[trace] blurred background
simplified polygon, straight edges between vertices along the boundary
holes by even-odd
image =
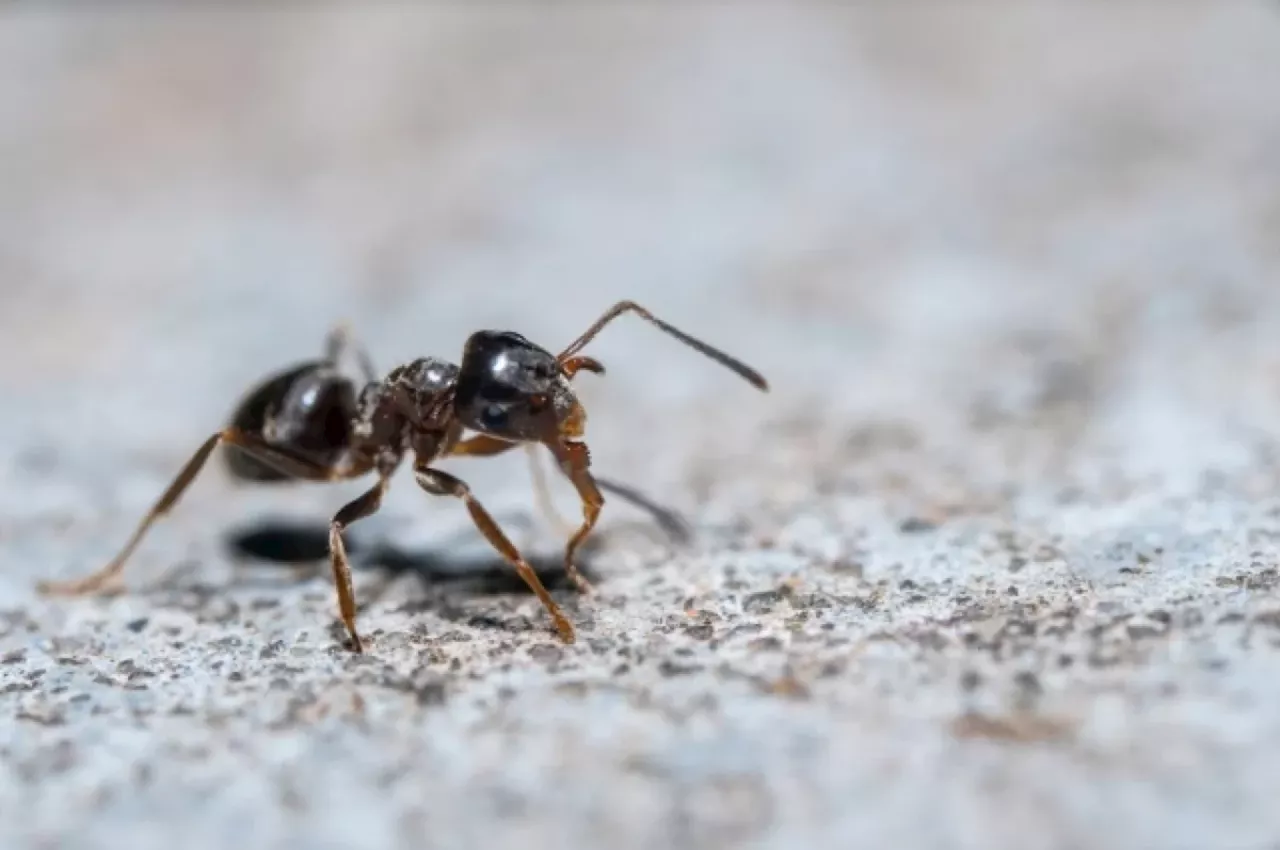
[[[210,4],[182,11],[153,6],[6,10],[0,32],[0,315],[8,453],[44,447],[81,475],[96,467],[100,498],[120,499],[138,474],[147,481],[218,423],[252,380],[315,351],[333,323],[350,321],[383,369],[422,353],[452,357],[475,328],[511,327],[555,348],[624,296],[756,363],[778,388],[766,402],[647,328],[616,326],[594,348],[612,371],[587,389],[601,465],[658,477],[663,453],[685,460],[700,446],[765,455],[783,449],[758,429],[764,419],[846,432],[870,415],[945,434],[1005,414],[1023,418],[1038,401],[1108,403],[1050,441],[1104,438],[1146,473],[1189,474],[1232,455],[1224,415],[1253,422],[1273,412],[1277,358],[1261,329],[1275,319],[1280,221],[1280,104],[1267,84],[1280,64],[1280,16],[1274,4],[1183,4],[1115,9],[771,4],[648,9],[636,5],[358,6],[235,8]],[[1140,373],[1125,399],[1106,391]]]
[[[0,449],[9,485],[0,490],[5,599],[25,599],[34,578],[85,572],[109,556],[191,450],[224,421],[240,394],[267,373],[318,353],[329,328],[348,321],[383,370],[421,354],[454,358],[476,328],[512,328],[555,350],[624,297],[759,367],[775,388],[765,397],[636,320],[620,320],[590,348],[610,373],[581,380],[596,467],[687,513],[698,527],[828,560],[857,556],[868,580],[956,576],[951,598],[994,568],[980,554],[903,553],[889,537],[909,518],[973,520],[974,534],[1051,535],[1088,576],[1098,534],[1151,525],[1168,532],[1191,522],[1180,498],[1210,495],[1206,523],[1247,512],[1280,482],[1280,5],[1269,3],[1093,4],[573,4],[214,4],[8,5],[0,15]],[[361,485],[234,496],[220,472],[204,478],[139,556],[135,576],[154,576],[185,554],[214,552],[220,529],[266,509],[322,521]],[[470,528],[462,510],[426,501],[405,475],[371,528],[437,541]],[[497,512],[532,505],[523,457],[451,464]],[[882,846],[905,846],[919,819],[873,805]],[[832,779],[827,813],[839,821],[850,789]],[[779,790],[779,818],[806,810]],[[729,801],[726,824],[753,807]],[[1063,816],[1097,824],[1088,806]],[[606,510],[605,529],[629,509]]]

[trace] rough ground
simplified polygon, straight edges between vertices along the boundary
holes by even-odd
[[[483,13],[445,7],[256,11],[9,7],[0,17],[0,463],[0,847],[25,848],[847,848],[1258,848],[1280,841],[1280,98],[1280,8],[1273,4],[1141,4],[1085,9],[863,3],[855,8],[708,4],[687,11],[505,3]],[[536,602],[496,566],[459,505],[422,495],[403,474],[383,513],[355,529],[367,656],[342,649],[326,574],[265,557],[311,553],[327,518],[360,484],[253,492],[210,471],[135,557],[126,595],[108,600],[40,600],[34,582],[86,572],[110,557],[173,473],[254,379],[316,351],[333,322],[351,321],[384,367],[422,353],[453,355],[476,327],[511,327],[555,347],[625,296],[757,364],[775,385],[763,396],[637,322],[619,324],[593,348],[611,373],[581,380],[597,468],[682,512],[695,532],[685,544],[665,538],[643,512],[613,501],[591,559],[596,595],[556,591],[581,631],[576,646],[557,645]],[[469,481],[528,551],[554,562],[560,538],[537,518],[523,457],[446,464]]]

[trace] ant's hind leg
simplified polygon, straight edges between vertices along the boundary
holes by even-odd
[[[39,583],[38,588],[41,593],[56,595],[77,595],[93,593],[116,583],[128,559],[152,524],[171,509],[200,471],[223,437],[222,432],[213,435],[198,449],[157,502],[139,524],[125,546],[114,559],[101,569],[80,579],[59,582],[49,581]]]
[[[339,510],[330,523],[329,542],[331,564],[335,586],[337,591],[341,619],[351,639],[354,651],[358,653],[363,652],[363,646],[355,626],[356,604],[349,562],[341,533],[351,524],[373,514],[379,509],[388,484],[388,478],[381,478],[375,486]]]
[[[349,324],[345,322],[334,327],[326,337],[325,352],[325,359],[330,363],[335,364],[339,362],[347,351],[352,351],[359,367],[363,380],[367,383],[377,380],[377,375],[372,359],[363,345],[357,342]]]
[[[80,579],[65,581],[46,581],[38,584],[39,592],[51,595],[82,595],[119,589],[111,587],[117,583],[127,561],[155,521],[169,512],[199,473],[216,447],[223,442],[234,445],[284,473],[312,480],[326,480],[333,477],[329,471],[282,453],[257,439],[234,429],[227,429],[211,436],[201,445],[140,523],[127,543],[115,558],[100,570]]]
[[[534,570],[505,535],[489,513],[472,494],[466,483],[444,471],[419,466],[415,471],[415,477],[420,487],[432,495],[451,495],[464,501],[474,523],[489,542],[516,570],[519,575],[540,600],[550,616],[562,641],[570,644],[575,641],[574,628],[545,588]]]

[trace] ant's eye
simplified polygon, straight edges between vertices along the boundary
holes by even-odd
[[[500,430],[506,426],[508,419],[507,410],[503,406],[491,404],[485,406],[480,413],[480,423],[482,427],[488,430]]]

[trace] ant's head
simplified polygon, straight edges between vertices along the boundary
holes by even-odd
[[[515,332],[481,331],[472,335],[465,345],[455,392],[455,412],[462,424],[469,429],[498,438],[518,441],[547,439],[557,435],[580,436],[584,415],[555,356]]]

